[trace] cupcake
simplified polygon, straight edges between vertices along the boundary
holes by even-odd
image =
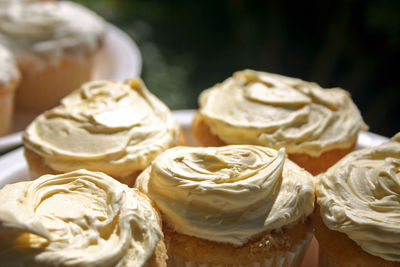
[[[226,266],[296,266],[300,264],[312,236],[311,226],[307,216],[313,211],[314,196],[312,176],[307,172],[286,158],[284,149],[277,151],[266,147],[247,145],[233,145],[221,147],[177,147],[169,149],[157,157],[152,163],[137,179],[136,186],[150,197],[161,212],[164,223],[164,233],[168,254],[168,265],[177,267],[184,266]]]
[[[347,153],[353,150],[360,130],[367,130],[367,126],[363,121],[359,111],[351,99],[349,93],[339,88],[323,89],[316,84],[296,79],[269,73],[250,70],[245,70],[236,73],[231,77],[209,89],[202,92],[199,98],[199,109],[193,121],[193,132],[200,143],[205,146],[218,146],[228,144],[249,144],[266,146],[277,149],[284,147],[289,155],[289,158],[314,175],[324,171]]]
[[[105,23],[102,18],[80,5],[66,1],[51,1],[43,2],[15,1],[0,10],[0,43],[8,47],[15,54],[22,76],[22,80],[17,90],[16,97],[16,105],[19,110],[40,111],[56,106],[61,98],[91,78],[94,57],[100,50],[105,32]]]
[[[0,259],[1,265],[10,266],[166,266],[166,251],[159,216],[148,198],[137,190],[129,188],[103,173],[78,170],[73,172],[57,175],[45,175],[33,181],[6,185],[0,192]]]
[[[320,266],[400,266],[400,140],[398,139],[378,146],[366,148],[352,152],[333,166],[326,173],[318,175],[315,182],[315,188],[318,206],[313,215],[313,222],[315,230],[315,235],[319,243],[320,253]]]
[[[166,105],[148,91],[141,79],[131,79],[124,83],[113,81],[94,81],[83,84],[80,88],[63,98],[60,105],[39,115],[27,128],[23,135],[23,141],[25,148],[25,155],[32,178],[48,173],[52,174],[61,173],[83,168],[93,171],[101,171],[130,186],[134,184],[136,176],[149,165],[156,156],[168,148],[184,143],[179,125]]]
[[[0,123],[0,136],[8,134],[11,128],[13,115],[14,99],[15,89],[19,82],[20,78],[20,74],[17,68],[14,58],[10,52],[4,47],[0,45]]]

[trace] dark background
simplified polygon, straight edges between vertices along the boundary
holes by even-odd
[[[192,1],[124,0],[75,0],[95,11],[130,35],[138,45],[143,57],[143,66],[142,77],[150,90],[163,100],[172,109],[190,109],[197,108],[197,96],[202,90],[222,81],[235,71],[248,68],[281,74],[319,83],[322,87],[342,87],[350,92],[354,101],[360,110],[371,131],[389,137],[400,131],[399,109],[400,101],[400,80],[399,75],[400,49],[400,1],[396,0],[278,1]]]

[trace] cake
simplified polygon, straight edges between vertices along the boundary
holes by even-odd
[[[287,159],[284,149],[277,151],[266,147],[247,145],[232,145],[220,147],[174,147],[160,154],[152,163],[137,179],[135,186],[151,198],[160,211],[164,224],[164,233],[168,254],[168,265],[177,267],[184,266],[299,266],[312,236],[311,226],[307,216],[313,211],[314,197],[312,177],[309,173]]]
[[[320,253],[320,266],[400,266],[400,139],[394,139],[389,142],[378,146],[365,148],[350,153],[333,166],[325,173],[318,175],[315,182],[315,188],[317,199],[317,207],[312,217],[315,230],[315,235],[319,243]]]
[[[184,143],[182,132],[172,113],[165,104],[149,92],[142,80],[137,78],[121,82],[104,80],[85,83],[78,89],[63,98],[60,105],[39,115],[26,129],[23,135],[23,141],[25,148],[25,155],[32,178],[45,174],[52,174],[66,172],[83,168],[93,171],[101,171],[126,184],[132,186],[137,175],[150,164],[155,157],[166,149]]]
[[[166,253],[159,215],[148,198],[137,190],[129,188],[103,173],[78,170],[73,172],[57,175],[45,175],[33,181],[9,184],[0,190],[0,259],[1,265],[10,266],[141,266],[145,267],[166,266]]]
[[[193,121],[193,132],[199,142],[205,146],[217,146],[229,144],[249,144],[266,146],[278,149],[284,147],[291,159],[314,175],[324,171],[347,153],[353,150],[356,144],[359,131],[368,129],[348,92],[340,88],[324,89],[315,83],[307,82],[302,80],[264,72],[249,70],[235,72],[232,77],[202,92],[199,98],[199,109]]]
[[[15,89],[19,82],[20,78],[20,74],[13,56],[6,48],[0,45],[0,123],[0,136],[6,135],[10,132],[13,120],[14,102]]]
[[[15,1],[0,10],[0,42],[11,50],[15,56],[22,75],[22,79],[16,94],[16,105],[18,109],[41,112],[57,105],[61,98],[85,82],[90,80],[93,67],[93,61],[95,56],[101,49],[106,27],[104,20],[93,12],[78,4],[66,1]]]

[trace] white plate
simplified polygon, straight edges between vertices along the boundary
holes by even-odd
[[[20,181],[27,180],[29,176],[27,166],[23,154],[23,148],[19,148],[15,150],[6,154],[0,158],[0,188],[7,184]],[[173,112],[181,126],[184,132],[188,145],[194,146],[198,145],[192,134],[191,129],[191,123],[195,110],[179,110]],[[358,149],[365,147],[377,145],[388,141],[390,139],[368,132],[361,132],[358,139],[357,146]],[[19,132],[19,141],[21,136]]]
[[[101,52],[102,54],[98,57],[99,63],[96,68],[92,79],[106,79],[122,81],[128,78],[139,77],[141,73],[142,65],[142,59],[140,51],[135,42],[124,32],[112,24],[108,24],[107,30],[104,43],[104,48]]]
[[[102,79],[123,81],[129,78],[138,77],[140,76],[142,67],[142,59],[140,51],[135,42],[124,32],[112,24],[107,24],[107,28],[103,47],[95,59],[95,66],[92,77],[93,80],[98,80]],[[38,114],[36,113],[16,110],[14,121],[13,132],[21,131],[26,127],[28,123],[34,119]],[[0,137],[0,151],[1,153],[4,143],[9,144],[11,142],[7,140],[3,142]]]

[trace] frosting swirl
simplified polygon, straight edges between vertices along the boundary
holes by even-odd
[[[277,151],[269,148],[248,145],[219,147],[176,147],[168,150],[156,158],[151,165],[137,179],[135,186],[148,193],[166,217],[169,225],[181,233],[209,240],[240,245],[261,234],[299,221],[312,212],[314,197],[312,176],[308,173],[286,158],[284,150]]]
[[[0,262],[5,265],[32,266],[143,266],[153,253],[162,236],[161,228],[156,214],[149,200],[135,189],[131,189],[102,173],[79,170],[74,172],[57,175],[45,175],[33,181],[6,185],[0,192]]]
[[[6,48],[1,45],[0,46],[0,88],[1,90],[1,86],[5,86],[6,85],[12,81],[18,80],[20,78],[20,74],[13,56],[12,55]]]
[[[45,112],[34,120],[27,128],[23,136],[24,143],[27,147],[43,157],[45,163],[55,170],[62,172],[83,168],[95,171],[101,171],[113,176],[123,177],[144,169],[158,154],[170,147],[177,145],[179,133],[179,126],[169,109],[158,99],[148,91],[141,79],[133,79],[124,83],[112,81],[96,81],[83,84],[81,88],[62,99],[61,105]]]
[[[66,1],[32,2],[15,1],[0,9],[0,42],[7,46],[16,56],[18,61],[29,61],[33,62],[40,61],[44,64],[44,59],[53,64],[58,64],[60,58],[65,52],[80,55],[93,51],[98,48],[105,31],[105,22],[101,18],[91,11],[82,6],[75,3]]]
[[[200,115],[209,127],[212,133],[216,135],[227,144],[251,144],[272,147],[276,149],[285,147],[288,153],[304,153],[314,156],[319,156],[325,151],[337,148],[347,148],[355,143],[359,131],[367,128],[361,117],[360,113],[347,92],[339,88],[323,89],[316,84],[293,78],[268,73],[249,70],[245,70],[236,73],[222,83],[202,92],[199,98]]]
[[[325,173],[317,176],[316,185],[317,202],[320,207],[320,214],[326,226],[332,230],[343,232],[351,239],[355,241],[361,248],[370,254],[392,261],[400,261],[400,142],[390,142],[379,146],[367,148],[353,152],[345,157]]]

